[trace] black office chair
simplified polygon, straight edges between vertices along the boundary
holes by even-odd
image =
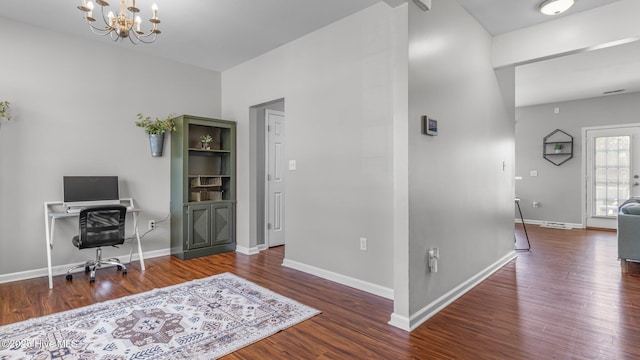
[[[79,235],[73,237],[72,244],[80,249],[91,248],[96,248],[96,259],[86,261],[85,263],[74,266],[67,271],[66,280],[72,280],[72,276],[71,272],[76,269],[84,267],[86,273],[90,273],[90,283],[95,283],[95,270],[105,264],[111,264],[122,270],[123,275],[127,273],[126,266],[121,263],[117,258],[102,259],[101,247],[108,246],[116,246],[124,243],[125,239],[125,229],[126,207],[119,205],[109,205],[105,206],[100,206],[90,207],[82,209],[79,215]]]

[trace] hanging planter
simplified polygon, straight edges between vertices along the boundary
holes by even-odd
[[[7,101],[0,101],[0,119],[2,118],[6,118],[7,120],[11,120],[12,117],[8,114],[10,103]]]
[[[149,134],[149,136],[150,148],[152,157],[157,157],[162,156],[163,152],[164,138],[165,137],[164,133],[162,134]]]
[[[168,115],[165,119],[156,118],[153,122],[149,117],[144,117],[140,112],[137,116],[139,120],[135,124],[137,126],[145,128],[145,131],[149,136],[150,147],[152,156],[157,157],[162,156],[164,142],[165,132],[170,132],[176,129],[172,114]]]

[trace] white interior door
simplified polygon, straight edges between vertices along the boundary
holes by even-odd
[[[586,174],[585,178],[586,190],[586,226],[590,227],[616,229],[617,225],[616,219],[618,206],[628,198],[640,195],[640,154],[640,126],[629,126],[601,129],[591,129],[586,131]]]
[[[267,109],[265,112],[265,120],[267,124],[266,139],[267,146],[266,157],[267,165],[266,208],[266,244],[270,247],[277,246],[285,244],[284,226],[284,145],[284,113],[277,111]]]

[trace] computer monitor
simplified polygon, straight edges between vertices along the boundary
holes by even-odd
[[[75,208],[102,205],[120,204],[119,195],[118,180],[118,176],[63,176],[63,206],[70,208],[75,207]]]

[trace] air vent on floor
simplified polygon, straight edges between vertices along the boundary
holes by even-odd
[[[553,222],[544,221],[540,226],[542,227],[551,228],[562,229],[571,230],[572,228],[573,227],[565,223]]]

